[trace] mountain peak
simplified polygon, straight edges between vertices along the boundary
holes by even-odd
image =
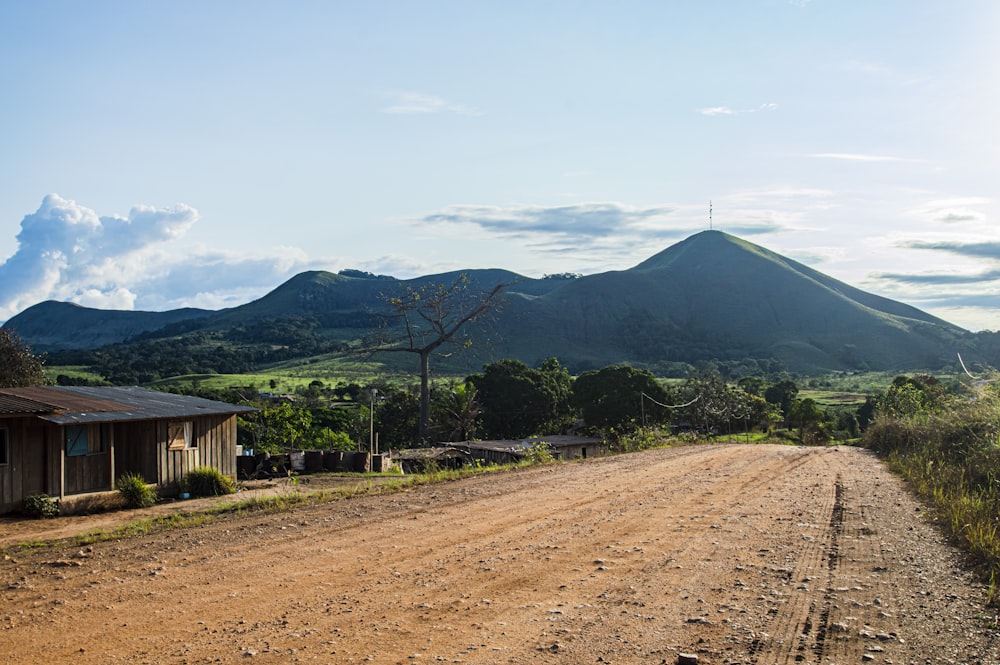
[[[718,258],[733,251],[748,252],[769,258],[778,256],[766,249],[732,235],[716,230],[706,230],[690,236],[645,260],[631,269],[637,271],[654,270],[672,267],[679,260],[694,260],[698,262]]]

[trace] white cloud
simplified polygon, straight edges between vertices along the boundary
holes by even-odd
[[[710,107],[697,109],[697,112],[707,116],[730,115],[734,115],[776,110],[779,106],[775,103],[765,103],[755,108],[735,109],[729,107],[723,106]]]
[[[46,299],[68,301],[95,308],[160,310],[188,306],[212,308],[236,305],[259,296],[299,271],[320,267],[299,248],[273,247],[268,254],[251,255],[175,245],[199,218],[196,210],[183,204],[168,208],[135,206],[127,217],[99,215],[93,210],[52,193],[45,197],[39,209],[23,218],[16,252],[0,265],[0,321]]]
[[[451,102],[438,96],[416,92],[397,92],[389,95],[392,99],[389,105],[382,108],[380,112],[390,114],[428,114],[446,112],[470,116],[483,115],[477,108]]]
[[[118,289],[130,269],[142,269],[141,255],[150,248],[183,235],[197,219],[197,211],[183,204],[164,210],[143,206],[133,208],[127,217],[100,217],[92,210],[54,194],[45,196],[37,212],[24,216],[17,239],[19,248],[0,267],[0,316],[10,315],[45,298],[84,298],[93,303],[105,299],[115,303],[127,302],[130,297]]]
[[[915,163],[926,162],[924,160],[884,155],[857,153],[815,153],[808,156],[815,158],[832,159],[849,161],[870,162],[892,162]]]
[[[966,223],[981,224],[988,221],[987,215],[976,208],[991,205],[991,199],[984,197],[954,197],[928,201],[908,211],[908,215],[933,223],[945,223],[949,224]]]

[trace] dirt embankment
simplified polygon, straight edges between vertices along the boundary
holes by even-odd
[[[1000,663],[995,618],[983,607],[983,589],[961,570],[960,561],[898,481],[867,453],[856,449],[718,445],[656,451],[532,469],[419,488],[395,495],[347,500],[278,515],[227,518],[202,527],[82,548],[63,546],[21,552],[0,565],[0,662],[147,663],[675,663],[679,653],[696,654],[700,663]]]

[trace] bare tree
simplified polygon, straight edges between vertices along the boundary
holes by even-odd
[[[413,353],[419,356],[421,384],[420,399],[419,438],[422,443],[427,437],[430,414],[430,358],[445,345],[467,347],[471,346],[473,340],[462,330],[465,326],[497,308],[501,295],[507,284],[497,284],[487,291],[472,291],[467,275],[463,273],[450,284],[425,284],[418,287],[408,286],[400,293],[380,296],[389,309],[377,337],[368,340],[363,350],[370,353],[385,352]]]

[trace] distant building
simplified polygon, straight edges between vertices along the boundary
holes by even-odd
[[[467,451],[473,458],[482,460],[488,463],[516,463],[527,457],[531,450],[540,445],[545,445],[556,459],[567,460],[588,458],[608,454],[609,450],[608,446],[602,439],[569,435],[553,435],[514,440],[500,440],[456,442],[441,444]]]
[[[0,389],[0,514],[20,510],[24,497],[43,492],[59,499],[113,490],[116,479],[127,473],[137,474],[166,493],[177,490],[179,481],[195,467],[213,467],[234,480],[236,475],[236,414],[256,410],[251,407],[133,387],[88,387],[48,386],[40,387]]]

